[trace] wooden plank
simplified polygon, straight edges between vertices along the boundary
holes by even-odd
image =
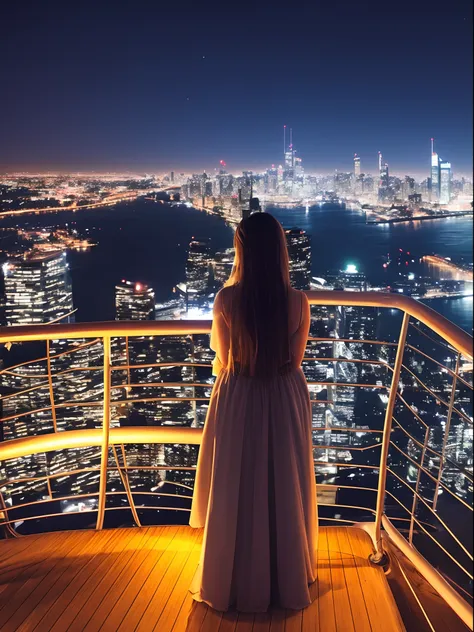
[[[55,545],[51,540],[42,561],[27,565],[21,573],[6,591],[2,591],[1,595],[2,605],[0,609],[0,619],[4,625],[8,620],[22,605],[28,597],[41,582],[48,581],[47,576],[67,553],[74,544],[75,534],[68,533],[64,538],[57,536]],[[83,545],[85,538],[79,536],[76,540],[76,544]]]
[[[214,610],[208,606],[207,609],[206,615],[201,625],[200,632],[216,632],[219,628],[223,617],[223,613],[218,611]]]
[[[71,560],[70,566],[60,578],[58,582],[51,587],[49,591],[24,622],[21,628],[23,632],[35,629],[37,624],[49,630],[53,623],[48,613],[57,602],[60,601],[64,593],[71,584],[76,581],[81,571],[98,555],[102,554],[107,544],[112,542],[114,538],[113,530],[104,531],[97,532],[92,535],[86,551],[84,551],[80,557]],[[120,533],[116,535],[120,538]]]
[[[254,621],[255,614],[240,612],[238,615],[236,630],[236,632],[252,632]],[[211,628],[207,631],[210,632]]]
[[[355,560],[350,546],[348,533],[350,529],[343,527],[337,527],[332,537],[334,544],[338,549],[346,582],[347,590],[352,612],[354,627],[357,632],[371,632],[371,627],[364,597]]]
[[[405,630],[382,568],[371,563],[368,558],[372,551],[372,545],[369,536],[362,530],[352,527],[348,530],[349,541],[358,571],[360,582],[372,629],[382,629],[386,632],[399,632]]]
[[[109,541],[99,554],[91,560],[90,564],[84,568],[76,579],[61,596],[53,608],[48,611],[42,625],[50,625],[54,621],[50,628],[42,628],[54,632],[62,632],[69,631],[72,624],[94,591],[96,585],[101,579],[110,561],[109,555],[117,555],[124,549],[136,533],[131,529],[117,530],[116,537]]]
[[[132,625],[130,623],[139,611],[141,615],[153,593],[153,589],[158,585],[177,551],[168,550],[175,537],[184,537],[184,527],[167,527],[162,531],[157,539],[152,551],[143,560],[136,560],[136,564],[130,565],[128,581],[122,583],[123,590],[118,599],[108,613],[104,629],[117,631],[126,619],[130,629],[134,630],[138,620],[138,616]]]
[[[102,624],[126,587],[135,570],[152,552],[158,541],[162,528],[142,528],[136,530],[136,535],[127,546],[107,568],[107,572],[103,576],[87,603],[87,612],[83,607],[79,617],[84,630],[99,629]]]
[[[271,632],[285,632],[286,610],[279,608],[272,608],[272,615],[270,629]]]
[[[112,566],[118,574],[118,568],[115,564],[116,560],[122,555],[127,552],[134,553],[137,547],[144,543],[144,535],[146,539],[145,544],[148,540],[148,529],[127,529],[126,537],[126,541],[120,543],[119,548],[115,551],[109,551],[105,557],[106,561],[105,566],[97,570],[91,577],[86,586],[88,594],[86,600],[77,598],[73,601],[73,605],[76,605],[74,616],[70,618],[67,628],[68,632],[74,632],[85,629],[86,625],[91,627],[97,624],[97,615],[98,611],[103,605],[107,606],[108,603],[106,595],[107,591],[116,579],[116,575],[111,569]],[[121,588],[122,592],[127,587],[126,578],[122,575]],[[132,569],[133,573],[135,568],[133,564],[129,564],[124,571]],[[107,618],[106,614],[98,626],[102,625]],[[91,583],[91,589],[89,589],[89,583]],[[144,553],[141,550],[139,554]],[[94,623],[91,621],[94,617]]]
[[[139,616],[139,622],[136,632],[150,632],[150,623],[159,620],[170,594],[175,586],[190,556],[192,550],[200,535],[197,531],[186,527],[184,531],[170,544],[169,548],[170,552],[176,552],[172,562],[167,569],[158,585],[151,579],[147,581],[143,588],[146,597],[150,593],[148,604],[140,597],[140,603],[139,607],[135,607],[139,602],[134,603],[134,607],[129,611],[131,616],[135,618],[140,611],[143,613]],[[129,629],[122,624],[121,628],[125,630]]]
[[[319,621],[319,604],[318,591],[319,577],[317,577],[316,581],[311,584],[309,588],[312,603],[303,611],[302,632],[320,632]]]
[[[175,627],[175,632],[201,632],[201,627],[204,620],[207,614],[210,609],[207,604],[193,600],[189,614],[189,617],[186,624],[186,628],[180,627]]]
[[[224,613],[223,613],[219,628],[218,627],[218,632],[235,632],[238,618],[238,613],[235,611],[229,611]]]
[[[336,628],[345,632],[354,632],[353,614],[351,608],[341,555],[339,549],[339,545],[336,532],[339,527],[328,527],[326,531],[331,572],[331,576],[333,595],[336,624]]]
[[[192,600],[192,596],[189,592],[189,587],[196,570],[199,560],[201,546],[202,542],[203,530],[195,532],[196,537],[188,559],[174,587],[170,593],[162,612],[155,624],[153,630],[160,632],[170,632],[174,629],[178,630],[186,628],[188,616],[190,612],[190,604],[187,613],[181,611],[188,594]],[[176,623],[181,614],[181,623]],[[214,630],[218,629],[218,625],[213,629]]]
[[[271,615],[271,609],[266,613],[256,613],[254,619],[253,632],[270,632],[271,621],[272,613]]]
[[[302,632],[303,614],[303,610],[297,610],[299,611],[291,610],[286,609],[286,613],[285,632]]]
[[[20,555],[24,555],[26,551],[30,548],[37,550],[37,548],[33,546],[38,540],[40,536],[38,535],[32,535],[28,536],[24,536],[0,541],[0,570],[10,565],[14,558]]]
[[[319,602],[318,606],[319,614],[319,629],[325,632],[336,632],[336,623],[334,607],[332,580],[329,554],[327,536],[327,528],[319,528],[318,558],[318,598]]]
[[[50,537],[45,537],[39,546],[28,548],[24,555],[17,558],[12,563],[7,569],[2,570],[1,576],[1,581],[11,585],[15,581],[18,585],[24,577],[30,578],[35,573],[49,556],[57,553],[57,547],[54,540]],[[0,612],[8,599],[2,593],[0,604]],[[66,534],[68,538],[71,534]]]
[[[79,593],[84,585],[88,582],[89,578],[97,567],[105,564],[107,551],[112,549],[121,538],[119,531],[114,529],[98,532],[93,532],[90,537],[97,541],[99,533],[104,533],[104,539],[100,538],[98,544],[95,554],[90,555],[83,565],[79,568],[78,572],[72,581],[60,591],[43,616],[36,630],[44,630],[49,632],[57,623],[59,618],[63,615],[64,611]],[[65,616],[65,620],[68,621],[69,614]]]
[[[187,623],[193,609],[193,605],[196,603],[191,594],[188,590],[186,590],[180,606],[177,610],[177,616],[172,628],[173,632],[178,632],[186,629]],[[185,580],[189,588],[200,558],[200,549],[193,550],[183,573],[183,583]],[[155,625],[154,631],[161,632]],[[201,533],[199,540],[202,545],[202,535]],[[187,578],[184,579],[184,574]]]
[[[26,632],[35,628],[67,585],[71,582],[90,557],[94,555],[103,547],[103,543],[112,537],[111,532],[104,532],[99,534],[95,533],[88,534],[81,546],[71,546],[61,560],[47,576],[30,594],[22,606],[9,621],[3,632],[20,630]]]

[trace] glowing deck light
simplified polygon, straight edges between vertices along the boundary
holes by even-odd
[[[345,273],[354,274],[358,273],[358,271],[357,267],[353,264],[348,264],[346,267]]]

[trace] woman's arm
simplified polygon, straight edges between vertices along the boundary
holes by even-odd
[[[213,309],[213,318],[210,341],[210,348],[217,353],[213,365],[213,375],[217,375],[222,370],[227,368],[229,347],[230,345],[230,334],[228,324],[224,313],[222,291],[220,291],[216,296]]]
[[[300,367],[304,356],[308,338],[310,325],[310,305],[307,297],[302,291],[300,295],[301,305],[301,315],[300,324],[296,332],[292,336],[290,342],[290,348],[292,360],[292,365],[296,368]]]

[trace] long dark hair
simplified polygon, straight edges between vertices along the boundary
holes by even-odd
[[[232,299],[230,337],[230,370],[235,373],[264,377],[274,374],[289,361],[288,304],[288,294],[290,286],[288,255],[285,234],[281,225],[270,213],[258,212],[241,221],[236,230],[234,239],[235,255],[233,271],[226,285],[234,288]]]

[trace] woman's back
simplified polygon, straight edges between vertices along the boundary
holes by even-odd
[[[238,309],[239,293],[236,286],[229,286],[224,288],[217,294],[214,306],[214,322],[211,340],[211,348],[216,351],[216,357],[214,371],[216,375],[220,369],[229,369],[235,362],[238,356],[239,348],[231,348],[232,334],[233,330],[236,325],[235,320],[239,318],[240,310]],[[302,292],[289,287],[287,294],[287,326],[286,331],[274,334],[288,337],[288,355],[283,361],[281,366],[276,368],[276,374],[287,363],[293,368],[298,368],[304,356],[310,321],[310,309],[306,295]],[[267,327],[272,327],[270,322]],[[230,357],[233,352],[234,358]]]

